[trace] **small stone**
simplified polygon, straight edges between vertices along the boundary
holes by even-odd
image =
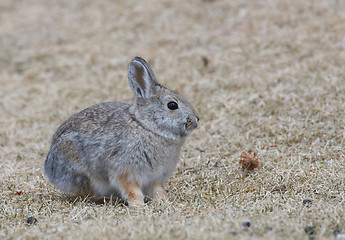
[[[312,201],[309,199],[304,199],[303,201],[303,205],[307,207],[310,207],[312,205]]]
[[[163,212],[162,209],[155,209],[151,212],[154,214],[161,214]]]
[[[313,227],[309,226],[305,227],[305,233],[309,235],[313,235],[314,234]]]
[[[37,221],[37,219],[33,217],[28,217],[27,222],[29,224],[35,224]]]
[[[205,56],[201,56],[201,59],[203,63],[203,66],[206,67],[209,65],[209,61],[207,57]]]
[[[242,223],[242,226],[248,228],[252,225],[251,224],[249,221],[246,221]]]

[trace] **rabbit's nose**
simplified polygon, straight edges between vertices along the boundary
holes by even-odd
[[[199,117],[197,116],[196,116],[195,121],[194,125],[195,123],[195,128],[198,127]]]

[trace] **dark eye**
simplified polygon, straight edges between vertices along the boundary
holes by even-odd
[[[178,104],[176,102],[172,101],[168,103],[167,106],[170,110],[174,110],[178,109]]]

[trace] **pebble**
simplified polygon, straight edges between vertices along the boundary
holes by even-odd
[[[27,219],[27,223],[30,224],[35,224],[37,221],[37,219],[33,217],[28,217]]]
[[[305,227],[305,233],[309,235],[313,235],[314,234],[313,227],[309,226]]]
[[[251,225],[252,224],[248,221],[246,221],[242,223],[242,226],[245,227],[249,228]]]
[[[164,211],[161,209],[155,209],[151,212],[154,214],[160,214]]]
[[[312,201],[309,199],[304,199],[303,201],[303,205],[307,207],[310,207],[312,205]]]

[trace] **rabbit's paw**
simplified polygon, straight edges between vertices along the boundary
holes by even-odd
[[[153,185],[153,199],[154,201],[158,201],[163,199],[163,200],[167,199],[167,193],[165,189],[164,188],[163,184],[157,184]]]

